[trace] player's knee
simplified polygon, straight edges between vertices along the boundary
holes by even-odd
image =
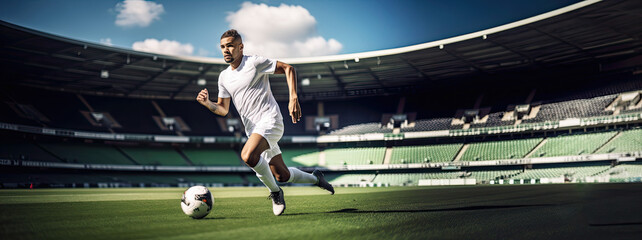
[[[252,152],[248,151],[242,151],[241,154],[241,158],[243,161],[243,162],[247,163],[252,161]]]
[[[247,164],[251,167],[254,167],[258,162],[259,155],[255,154],[251,151],[242,151],[241,155],[241,159]]]

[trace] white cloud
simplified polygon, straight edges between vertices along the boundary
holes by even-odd
[[[101,43],[108,46],[113,46],[112,40],[110,38],[106,38],[104,39],[100,39],[100,43]]]
[[[115,23],[116,25],[124,27],[134,27],[132,26],[146,27],[150,25],[154,20],[159,20],[161,15],[164,11],[163,5],[155,3],[150,1],[138,0],[126,0],[122,2],[116,4],[116,10],[118,13]]]
[[[238,11],[229,13],[226,19],[229,23],[230,28],[238,30],[242,35],[245,47],[243,53],[250,54],[257,54],[272,58],[281,57],[305,57],[312,56],[331,55],[339,53],[342,48],[342,44],[334,39],[326,39],[316,33],[316,19],[310,14],[308,10],[300,6],[282,4],[277,7],[264,4],[255,4],[248,2],[244,2]]]
[[[143,41],[140,41],[133,43],[132,48],[137,51],[151,52],[169,55],[192,55],[194,48],[191,44],[183,44],[179,42],[165,39],[161,40],[153,39],[150,38]]]
[[[207,49],[201,48],[199,48],[197,54],[198,56],[207,57],[210,53]]]

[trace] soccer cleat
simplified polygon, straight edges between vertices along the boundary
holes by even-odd
[[[274,215],[278,216],[282,214],[287,206],[285,204],[283,191],[280,187],[278,192],[271,192],[270,196],[268,197],[272,200],[273,206],[273,211]]]
[[[324,189],[328,191],[333,195],[334,194],[334,190],[333,186],[326,181],[322,172],[318,170],[314,170],[312,174],[317,177],[317,182],[315,185],[319,186],[319,187]]]

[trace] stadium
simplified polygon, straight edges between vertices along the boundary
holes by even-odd
[[[333,196],[306,185],[284,184],[289,207],[283,217],[271,216],[263,185],[241,159],[240,151],[247,139],[236,109],[224,117],[215,117],[193,101],[201,88],[216,89],[219,73],[229,65],[221,59],[161,55],[85,42],[1,21],[0,142],[0,222],[2,239],[125,238],[191,239],[209,237],[228,238],[399,239],[447,238],[526,238],[636,239],[641,237],[642,127],[642,2],[630,0],[605,1],[585,1],[530,18],[465,35],[394,49],[330,56],[282,59],[297,69],[303,120],[300,124],[285,123],[285,134],[280,143],[285,163],[307,172],[320,168],[338,193]],[[180,194],[194,184],[210,187],[216,202],[212,213],[202,220],[190,220],[179,211]],[[287,117],[288,89],[284,75],[270,76],[270,85],[283,113]],[[267,234],[258,237],[246,227],[252,220],[270,222],[254,228]]]

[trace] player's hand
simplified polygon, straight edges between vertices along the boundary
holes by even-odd
[[[204,106],[208,107],[209,103],[209,94],[207,89],[205,87],[204,89],[200,91],[196,99],[198,102]]]
[[[290,99],[289,104],[289,113],[292,119],[292,123],[296,123],[301,120],[300,119],[302,115],[300,104],[299,105],[298,99]]]

